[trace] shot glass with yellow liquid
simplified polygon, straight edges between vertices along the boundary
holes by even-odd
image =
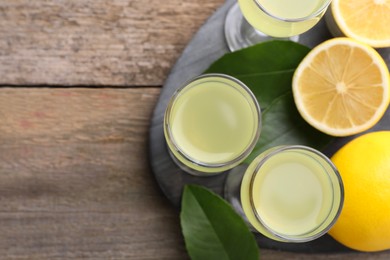
[[[317,150],[304,146],[292,145],[294,146],[283,146],[272,148],[262,153],[251,163],[243,174],[237,172],[228,178],[225,188],[225,196],[228,200],[239,199],[241,203],[233,205],[244,217],[252,229],[273,240],[284,242],[305,242],[313,240],[323,235],[333,226],[341,211],[344,199],[344,192],[342,180],[336,168],[328,158]]]
[[[247,157],[253,149],[260,135],[261,123],[261,113],[259,105],[254,95],[244,83],[230,76],[222,74],[205,74],[191,80],[175,92],[168,104],[164,117],[164,133],[169,152],[172,158],[179,167],[188,173],[199,176],[208,176],[217,174],[235,167]]]
[[[232,51],[236,50],[269,40],[277,38],[283,38],[298,42],[298,35],[307,31],[317,24],[327,9],[332,0],[237,0],[237,3],[231,7],[226,17],[225,24],[225,36],[229,49]]]

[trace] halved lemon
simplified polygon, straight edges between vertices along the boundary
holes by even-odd
[[[329,28],[333,35],[340,36],[340,33],[345,36],[350,37],[370,45],[370,46],[378,48],[390,46],[390,0],[333,0],[331,6],[330,11],[326,15],[326,20]]]
[[[374,126],[384,114],[389,104],[390,96],[390,83],[388,67],[376,50],[369,46],[349,38],[333,38],[315,47],[301,62],[294,73],[292,85],[294,100],[300,114],[310,125],[327,134],[335,136],[348,136],[362,132]]]

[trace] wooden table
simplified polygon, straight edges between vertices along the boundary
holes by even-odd
[[[150,170],[148,156],[148,133],[151,116],[162,86],[172,66],[192,36],[204,22],[224,1],[220,0],[53,0],[0,0],[0,248],[0,259],[188,259],[180,229],[178,211],[172,207],[160,190]],[[390,253],[335,255],[308,255],[262,250],[263,259],[346,259],[388,259]]]

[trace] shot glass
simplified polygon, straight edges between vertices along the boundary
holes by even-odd
[[[278,39],[286,39],[294,41],[299,41],[299,35],[313,28],[320,20],[326,11],[332,0],[238,0],[230,9],[226,17],[224,30],[226,41],[230,50],[233,51],[256,44],[261,42]]]
[[[344,190],[342,180],[334,164],[324,155],[318,151],[306,146],[293,145],[272,148],[259,155],[248,167],[244,173],[235,172],[235,176],[228,176],[225,188],[225,196],[229,201],[234,196],[239,197],[240,203],[233,206],[242,214],[252,229],[271,239],[282,242],[305,242],[313,240],[325,234],[333,225],[339,216],[342,209],[344,198]]]
[[[188,173],[199,176],[211,176],[233,168],[244,160],[253,149],[260,135],[261,123],[261,111],[255,96],[247,86],[236,78],[222,74],[205,74],[191,80],[175,92],[168,104],[164,117],[164,133],[169,152],[172,158],[179,167]]]

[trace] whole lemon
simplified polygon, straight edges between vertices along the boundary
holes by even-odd
[[[345,197],[344,206],[339,218],[329,233],[336,240],[346,246],[359,251],[378,251],[390,249],[390,131],[371,132],[361,136],[348,143],[343,147],[331,158],[338,169],[343,180],[345,191]]]

